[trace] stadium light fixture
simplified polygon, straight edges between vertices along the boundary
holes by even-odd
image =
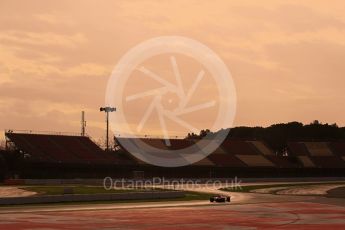
[[[116,110],[116,108],[112,107],[101,107],[100,110],[100,112],[105,112],[106,114],[106,151],[109,151],[109,113],[111,112],[115,112]]]

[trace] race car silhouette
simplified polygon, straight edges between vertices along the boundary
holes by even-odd
[[[210,198],[210,202],[229,202],[231,201],[231,197],[230,196],[222,195],[215,195],[211,197]]]

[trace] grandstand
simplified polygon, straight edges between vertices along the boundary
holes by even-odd
[[[152,138],[140,138],[139,140],[150,146],[157,148],[161,150],[178,150],[187,148],[193,146],[195,143],[195,141],[186,139],[170,139],[169,141],[169,145],[167,145],[165,140],[164,139]],[[137,140],[137,139],[133,138],[128,138],[128,140],[131,140],[133,144],[138,143]]]
[[[5,158],[5,151],[0,150],[0,180],[1,182],[4,178],[5,179],[7,168],[7,166]]]
[[[303,167],[310,168],[345,168],[345,158],[342,157],[341,153],[344,149],[345,145],[344,143],[330,142],[289,142],[288,147],[290,154],[297,157],[301,163]]]
[[[304,143],[307,149],[311,156],[333,156],[332,151],[329,149],[328,144],[329,143],[323,142],[306,142]]]
[[[273,151],[264,144],[263,142],[259,141],[249,141],[250,144],[251,142],[252,146],[253,144],[255,148],[264,155],[273,155]]]
[[[206,157],[206,158],[203,159],[195,163],[193,163],[193,166],[215,166],[215,165],[210,159]]]
[[[305,156],[309,155],[309,153],[306,147],[303,143],[304,142],[290,142],[286,145],[288,146],[289,153],[294,155],[295,156]]]
[[[308,168],[313,168],[317,166],[313,163],[313,162],[309,156],[298,156],[298,158],[301,162],[303,166],[303,167]]]
[[[236,157],[237,157],[242,161],[246,163],[249,167],[274,167],[274,164],[264,156],[268,153],[266,152],[271,153],[272,151],[267,148],[262,142],[256,141],[244,141],[241,145],[243,149],[245,145],[247,147],[244,149],[248,149],[248,151],[243,151],[243,153],[237,154]],[[262,150],[264,151],[259,151]]]
[[[279,165],[277,167],[285,166],[286,167],[292,166],[287,157],[279,157],[274,155],[272,150],[263,143],[259,141],[228,140],[227,140],[225,140],[220,146],[207,157],[199,162],[192,164],[195,166],[204,166],[227,167],[237,168],[258,167],[276,167],[274,161],[279,161]],[[122,138],[120,142],[128,141],[142,149],[144,149],[153,155],[158,154],[164,154],[164,150],[175,150],[184,149],[193,146],[193,151],[201,151],[204,146],[211,144],[216,144],[214,140],[213,141],[203,140],[203,147],[197,140],[181,139],[170,140],[170,146],[166,145],[163,139],[137,139],[133,138],[127,139]],[[143,162],[137,159],[138,164]],[[143,145],[142,142],[148,145],[149,147]]]
[[[345,142],[334,142],[330,144],[332,151],[345,161]]]
[[[258,141],[232,140],[225,140],[220,147],[208,157],[213,160],[217,165],[220,165],[232,167],[265,167],[288,168],[294,168],[298,167],[296,164],[295,160],[290,157],[276,155],[264,142]]]
[[[252,167],[271,166],[273,165],[269,162],[264,162],[268,164],[262,164],[262,162],[253,162],[253,158],[258,158],[261,160],[266,161],[266,159],[260,155],[260,153],[255,150],[249,143],[245,141],[231,140],[225,140],[216,151],[212,153],[209,157],[216,165],[226,167],[233,167],[244,168],[254,166]]]
[[[300,163],[298,161],[295,157],[285,156],[277,155],[274,154],[270,155],[264,156],[268,159],[274,164],[276,168],[298,168],[300,167]]]
[[[331,142],[333,143],[329,143],[329,145],[331,149],[334,154],[339,156],[343,158],[345,161],[345,142]]]
[[[295,168],[299,167],[299,164],[297,163],[295,158],[287,156],[278,155],[273,152],[264,142],[258,141],[249,141],[259,153],[267,159],[274,164],[274,167],[281,168]]]
[[[120,159],[109,153],[104,151],[92,141],[89,137],[83,136],[70,136],[53,134],[53,135],[7,132],[5,134],[8,141],[12,142],[19,151],[23,153],[27,161],[31,162],[48,163],[73,164],[118,164],[122,163]]]
[[[208,159],[213,162],[213,164],[218,166],[221,167],[228,167],[239,168],[243,168],[247,167],[247,165],[232,154],[223,149],[221,145],[220,147],[208,156]]]
[[[137,172],[143,172],[142,175],[151,176],[183,177],[186,175],[198,177],[240,175],[256,176],[261,175],[265,176],[280,173],[285,176],[313,173],[317,171],[318,175],[337,173],[343,173],[345,168],[345,142],[291,142],[287,143],[288,156],[277,155],[271,148],[261,141],[228,139],[220,144],[215,140],[206,140],[174,139],[170,140],[170,145],[166,144],[165,140],[156,138],[117,138],[119,144],[115,151],[104,151],[87,136],[73,135],[27,133],[10,131],[5,133],[6,139],[14,148],[15,156],[20,156],[17,160],[17,165],[12,171],[16,172],[21,171],[21,176],[34,178],[39,177],[59,178],[64,177],[96,177],[107,176],[130,177]],[[205,147],[213,147],[218,146],[212,153],[205,158],[191,165],[174,170],[153,166],[135,157],[124,148],[123,143],[130,143],[136,145],[138,149],[147,151],[154,155],[179,153],[179,150],[190,148],[191,152],[203,151]],[[321,169],[333,169],[326,171]],[[173,152],[167,150],[174,150]]]

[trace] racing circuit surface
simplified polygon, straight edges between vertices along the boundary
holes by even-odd
[[[318,196],[277,195],[253,193],[235,193],[222,191],[222,193],[231,195],[233,200],[230,204],[216,203],[209,203],[209,201],[182,201],[160,202],[104,204],[31,206],[21,207],[17,206],[0,208],[0,229],[121,229],[247,229],[345,229],[345,199],[337,198],[329,198]],[[194,190],[200,191],[217,192],[217,188],[205,187]],[[341,194],[345,191],[344,187],[338,187],[335,194]],[[325,187],[320,185],[321,189]]]

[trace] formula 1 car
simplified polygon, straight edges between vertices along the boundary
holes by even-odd
[[[217,195],[210,197],[210,202],[220,202],[218,203],[223,202],[230,202],[231,198],[230,196],[220,195]]]

